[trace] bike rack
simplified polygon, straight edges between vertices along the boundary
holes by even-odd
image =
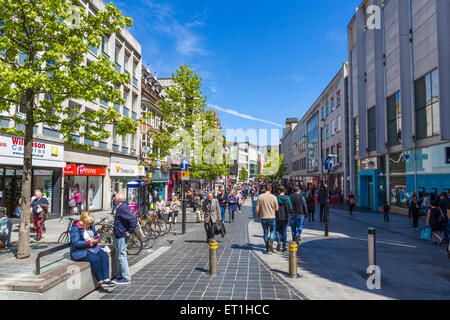
[[[45,256],[47,256],[51,254],[65,249],[70,247],[70,243],[66,243],[68,244],[61,245],[44,251],[39,252],[39,253],[36,258],[35,262],[36,266],[36,274],[39,275],[40,275],[40,259]]]

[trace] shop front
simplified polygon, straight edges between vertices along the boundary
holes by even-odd
[[[364,159],[359,161],[358,168],[359,168],[358,175],[359,207],[371,209],[376,212],[382,207],[387,198],[386,180],[385,157],[381,156],[382,157],[373,157]]]
[[[61,197],[62,171],[66,164],[63,157],[64,153],[64,146],[44,141],[36,140],[33,145],[33,158],[32,162],[33,168],[30,189],[32,197],[34,194],[33,190],[40,188],[44,196],[48,199],[50,206],[50,212],[54,215],[59,215],[61,210]],[[8,217],[12,217],[20,199],[22,187],[23,163],[23,156],[24,140],[18,137],[0,136],[0,206],[6,208]]]
[[[128,181],[135,180],[139,178],[144,178],[146,175],[146,171],[144,166],[138,166],[137,162],[134,164],[127,164],[115,162],[110,163],[110,172],[112,192],[124,193],[122,194],[127,195],[127,185]]]
[[[155,190],[160,196],[161,194],[162,199],[166,201],[168,200],[169,183],[170,177],[170,172],[168,171],[163,171],[159,169],[153,169],[150,174],[149,177],[150,183],[150,187],[151,191]]]
[[[83,165],[85,164],[67,164],[64,170],[65,180],[66,185],[64,199],[64,211],[65,215],[70,215],[70,208],[68,204],[73,191],[75,190],[81,193],[83,201],[81,207],[82,211],[98,211],[103,209],[103,191],[104,181],[107,171],[106,167]]]

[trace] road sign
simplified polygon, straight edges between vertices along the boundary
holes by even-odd
[[[329,157],[328,156],[325,160],[325,170],[329,170],[332,171],[333,169],[334,159]]]
[[[183,171],[188,171],[189,169],[188,161],[185,159],[181,162],[180,169]]]
[[[190,172],[187,170],[182,170],[181,173],[181,180],[186,181],[184,180],[189,180]]]

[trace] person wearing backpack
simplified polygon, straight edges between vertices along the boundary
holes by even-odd
[[[292,214],[290,218],[290,225],[292,233],[292,237],[293,241],[297,242],[298,245],[301,240],[301,236],[303,229],[306,213],[307,215],[307,206],[305,198],[301,194],[300,188],[295,186],[294,193],[290,197],[291,202],[293,210]]]
[[[276,213],[276,239],[278,243],[276,249],[279,252],[281,248],[281,244],[283,246],[282,251],[283,252],[287,251],[287,227],[289,220],[291,214],[293,209],[289,196],[285,195],[285,189],[282,185],[278,188],[279,194],[277,197],[278,205],[279,207]]]
[[[434,239],[433,244],[437,244],[437,239],[441,245],[444,243],[444,239],[441,238],[438,233],[442,231],[442,230],[445,225],[446,220],[441,208],[438,207],[438,204],[436,200],[432,200],[434,201],[431,201],[431,208],[428,212],[427,218],[426,221],[426,227],[430,227],[431,228],[432,236],[435,240]]]

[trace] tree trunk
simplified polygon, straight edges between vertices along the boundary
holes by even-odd
[[[34,124],[33,115],[33,104],[34,94],[28,90],[26,94],[25,102],[26,106],[27,114],[25,131],[24,146],[23,171],[22,180],[22,188],[21,193],[22,205],[21,207],[22,211],[20,219],[19,235],[18,246],[17,259],[24,259],[30,257],[30,207],[31,195],[32,169],[33,134],[33,128]]]

